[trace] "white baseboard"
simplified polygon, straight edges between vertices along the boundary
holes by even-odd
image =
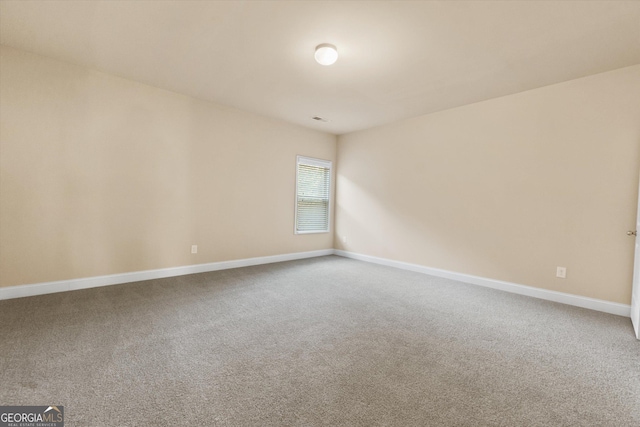
[[[119,284],[191,274],[265,264],[309,258],[335,254],[333,249],[313,251],[276,255],[210,263],[143,271],[110,275],[58,281],[24,285],[5,287],[0,287],[0,300],[10,299],[31,296]]]
[[[365,255],[341,250],[334,250],[334,254],[340,256],[368,262],[402,269],[454,280],[467,283],[532,297],[589,309],[626,317],[631,317],[630,305],[623,304],[581,296],[538,288],[508,282],[454,272],[445,270]]]
[[[580,307],[627,317],[631,315],[630,305],[623,304],[533,287],[497,280],[392,260],[335,249],[313,251],[276,255],[210,263],[102,276],[33,284],[5,287],[0,288],[0,300],[9,299],[112,285],[198,273],[265,264],[324,256],[333,254],[344,257],[397,268],[450,279],[518,294]]]

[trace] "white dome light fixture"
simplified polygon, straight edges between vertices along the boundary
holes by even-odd
[[[314,58],[320,64],[326,66],[331,65],[337,61],[338,55],[336,46],[326,43],[316,46]]]

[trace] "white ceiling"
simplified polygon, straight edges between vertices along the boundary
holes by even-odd
[[[473,2],[323,1],[0,1],[0,43],[79,64],[169,90],[332,133],[339,134],[640,63],[640,1],[477,1]],[[325,67],[313,61],[314,47],[321,43],[334,43],[341,56],[333,66]],[[327,118],[327,123],[312,121],[313,115]]]

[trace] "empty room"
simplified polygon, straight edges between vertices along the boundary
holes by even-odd
[[[267,426],[640,426],[640,1],[137,1],[0,0],[0,427]]]

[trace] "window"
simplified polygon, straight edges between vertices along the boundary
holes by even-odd
[[[329,232],[330,204],[330,184],[332,163],[329,161],[297,156],[295,230],[295,234]]]

